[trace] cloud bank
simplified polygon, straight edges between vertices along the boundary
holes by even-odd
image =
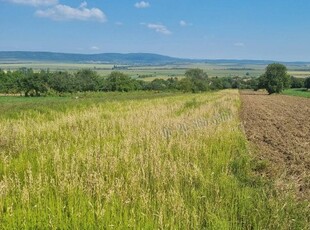
[[[107,20],[106,16],[103,11],[97,8],[87,8],[87,4],[88,3],[84,2],[77,8],[75,8],[65,5],[58,4],[50,8],[43,10],[38,10],[34,13],[38,17],[47,18],[58,21],[69,20],[93,21],[105,22]]]
[[[87,2],[85,1],[81,3],[79,7],[73,7],[59,3],[59,0],[1,0],[14,4],[27,5],[32,6],[37,8],[35,15],[42,18],[47,18],[58,21],[70,20],[91,21],[96,21],[103,22],[107,21],[107,18],[103,11],[98,8],[87,8]]]

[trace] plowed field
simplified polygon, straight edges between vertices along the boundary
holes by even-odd
[[[241,92],[242,106],[241,116],[248,140],[253,144],[254,153],[258,159],[266,163],[266,169],[261,173],[273,179],[278,189],[292,192],[302,199],[310,200],[310,99],[280,95],[270,95],[248,91]]]

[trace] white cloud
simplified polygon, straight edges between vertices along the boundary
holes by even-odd
[[[161,33],[167,35],[171,34],[172,32],[165,26],[161,24],[147,24],[147,27],[150,29],[154,30],[159,33]]]
[[[100,50],[101,49],[97,46],[91,46],[90,49],[94,51]]]
[[[134,7],[135,6],[137,8],[141,9],[142,8],[146,8],[150,7],[150,3],[148,2],[143,1],[135,3]]]
[[[87,2],[85,1],[80,4],[80,8],[86,8],[87,6]]]
[[[189,26],[193,25],[192,24],[187,22],[183,20],[182,20],[179,22],[180,26],[184,27]]]
[[[58,4],[58,0],[7,0],[5,1],[10,2],[15,4],[19,4],[35,6],[43,6],[54,5]]]
[[[232,44],[237,47],[244,47],[245,45],[245,44],[241,42],[237,42],[237,43]]]
[[[60,4],[56,5],[51,8],[44,10],[37,10],[35,13],[36,16],[44,18],[49,18],[53,20],[59,20],[57,21],[66,20],[78,20],[87,21],[91,20],[94,21],[105,22],[107,19],[105,14],[100,9],[96,8],[86,8],[88,3],[84,2],[83,1],[78,8],[74,8],[66,5],[62,5]]]

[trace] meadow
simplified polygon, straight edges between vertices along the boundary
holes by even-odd
[[[21,62],[15,61],[13,62],[6,62],[0,63],[0,68],[7,71],[10,70],[14,71],[23,68],[32,68],[36,73],[42,70],[49,70],[53,72],[58,71],[67,71],[71,73],[77,72],[78,70],[85,69],[90,69],[95,71],[102,76],[107,76],[113,71],[120,71],[126,74],[132,78],[140,78],[142,80],[150,82],[157,78],[164,79],[175,77],[181,79],[185,77],[185,70],[192,68],[199,68],[207,72],[209,77],[258,77],[263,74],[267,65],[259,64],[224,63],[191,63],[177,64],[155,65],[116,65],[116,69],[114,64],[100,63],[74,63],[44,62],[35,61],[31,62]],[[288,72],[289,75],[300,78],[310,77],[310,70],[308,66],[292,64],[287,64]]]
[[[243,77],[247,76],[258,77],[264,73],[266,65],[260,64],[248,64],[226,63],[196,63],[182,64],[150,65],[133,66],[127,65],[117,65],[118,69],[114,69],[114,64],[96,63],[69,63],[47,62],[40,62],[36,61],[30,62],[20,62],[17,61],[13,62],[5,62],[0,64],[0,68],[4,70],[17,70],[20,68],[31,68],[36,71],[49,69],[51,71],[61,71],[76,72],[81,69],[89,69],[94,70],[101,75],[106,76],[110,74],[113,70],[117,70],[129,75],[131,78],[138,78],[139,76],[143,76],[142,80],[151,81],[157,78],[165,79],[173,77],[183,78],[186,70],[192,68],[199,68],[204,70],[211,77],[232,77],[236,76]],[[288,74],[295,77],[302,78],[310,76],[310,71],[309,66],[299,65],[287,64],[288,70]]]
[[[1,63],[0,68],[4,70],[17,70],[24,67],[27,68],[31,68],[36,71],[44,70],[48,69],[51,71],[62,71],[75,72],[81,69],[91,69],[96,71],[101,75],[108,75],[114,70],[118,70],[134,78],[141,76],[148,76],[144,80],[150,81],[156,78],[161,78],[176,77],[183,78],[186,70],[190,68],[200,68],[207,72],[210,77],[216,77],[241,76],[239,77],[246,76],[247,73],[254,77],[259,77],[264,71],[265,65],[237,65],[232,63],[222,64],[201,63],[183,64],[153,65],[155,66],[134,66],[118,65],[119,69],[113,69],[114,65],[110,64],[98,63],[68,63],[46,62],[39,62],[35,61],[33,62],[27,62]],[[295,73],[299,73],[298,71]]]
[[[310,93],[309,89],[308,91],[305,89],[290,89],[283,91],[283,93],[284,95],[297,96],[301,97],[310,98]]]
[[[309,222],[309,208],[307,203],[295,201],[290,194],[281,194],[275,190],[272,182],[263,179],[259,174],[264,165],[253,158],[253,153],[247,142],[239,117],[241,103],[237,89],[197,94],[144,92],[85,94],[74,97],[37,98],[1,97],[0,128],[0,229],[195,229],[307,229]]]

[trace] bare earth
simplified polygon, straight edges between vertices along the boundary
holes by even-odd
[[[288,192],[293,192],[298,198],[310,200],[310,100],[306,98],[280,95],[269,95],[261,93],[256,93],[252,91],[241,91],[242,108],[241,112],[241,116],[247,137],[254,147],[254,152],[259,160],[267,161],[267,169],[262,173],[276,181],[277,188]]]

